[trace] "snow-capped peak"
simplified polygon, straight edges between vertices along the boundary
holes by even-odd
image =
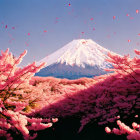
[[[90,39],[77,39],[79,40],[74,40],[63,47],[50,55],[39,61],[39,63],[45,62],[47,63],[46,66],[50,65],[54,63],[59,63],[74,66],[74,65],[85,68],[85,65],[95,66],[95,65],[100,67],[102,68],[107,67],[105,66],[109,64],[105,61],[105,58],[108,52],[110,52],[110,51],[102,47],[92,40]]]

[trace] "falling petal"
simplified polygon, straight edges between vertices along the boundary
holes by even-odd
[[[48,30],[44,30],[44,33],[48,32],[46,31]]]
[[[30,36],[30,33],[28,33],[28,36]]]
[[[95,28],[93,28],[93,31],[95,31]]]
[[[115,17],[117,16],[113,16],[113,19],[117,18]]]
[[[92,21],[94,18],[89,19]]]
[[[71,6],[70,2],[68,5]]]
[[[13,31],[15,28],[16,27],[12,27]]]
[[[137,8],[136,11],[137,15],[139,12],[139,10]]]
[[[129,14],[126,14],[126,16],[129,16]]]
[[[140,32],[138,35],[140,36]]]
[[[128,40],[128,42],[131,42],[131,40]]]
[[[5,28],[6,29],[9,27],[6,25]]]

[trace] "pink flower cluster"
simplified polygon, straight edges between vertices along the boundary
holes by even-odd
[[[126,134],[127,135],[127,139],[130,140],[140,140],[140,125],[134,122],[132,123],[132,127],[134,128],[131,128],[125,124],[123,123],[119,120],[117,121],[117,125],[118,125],[120,129],[116,128],[113,128],[112,130],[108,127],[105,128],[106,133],[110,133],[108,134],[113,133],[115,134],[118,135]]]
[[[140,106],[140,60],[138,57],[130,58],[129,55],[125,56],[124,57],[109,53],[107,59],[115,68],[108,70],[115,72],[106,75],[102,75],[89,80],[89,79],[83,78],[76,80],[59,79],[48,77],[49,78],[33,77],[30,82],[36,87],[43,90],[45,92],[42,96],[43,100],[39,101],[43,106],[37,110],[34,114],[29,115],[38,115],[42,117],[61,117],[72,116],[79,117],[81,120],[82,127],[79,129],[82,130],[83,126],[92,120],[97,122],[101,125],[113,122],[119,118],[127,118],[131,114],[137,114],[139,110]],[[140,54],[140,51],[135,50],[136,54]]]
[[[117,135],[121,135],[123,134],[127,135],[127,139],[130,140],[140,140],[140,124],[138,124],[135,122],[132,123],[132,127],[134,128],[131,128],[127,125],[124,123],[123,123],[119,120],[117,120],[117,125],[118,125],[120,129],[116,128],[113,128],[112,130],[108,127],[105,128],[106,133],[113,133]],[[131,72],[133,73],[128,73],[134,80],[135,78],[135,82],[139,84],[139,88],[140,86],[140,82],[139,78],[140,74],[140,59],[137,57],[136,57],[132,60],[131,60],[128,62],[125,61],[124,63],[128,66],[129,66],[129,70],[133,71]],[[136,95],[135,97],[131,95],[127,100],[129,102],[131,99],[131,104],[133,104],[131,111],[133,112],[128,112],[129,115],[131,115],[131,113],[138,112],[138,114],[139,114],[140,102],[140,88],[137,89],[138,93],[137,91],[137,97]],[[140,55],[140,51],[136,50],[135,49],[135,53],[138,55]],[[127,72],[127,68],[122,68],[121,66],[121,69],[126,69],[123,71]],[[133,83],[134,87],[130,89],[134,89],[135,87],[135,83]],[[135,114],[135,118],[138,118],[139,115],[136,115]],[[120,70],[120,67],[117,69]],[[124,107],[123,104],[122,107]],[[132,93],[135,94],[136,94],[136,93]],[[135,76],[134,74],[135,72]]]
[[[29,81],[33,75],[41,69],[44,65],[44,63],[39,66],[35,66],[35,62],[23,68],[21,68],[17,66],[22,60],[22,59],[26,53],[26,51],[25,51],[17,58],[15,57],[10,53],[8,48],[5,52],[1,51],[0,62],[0,137],[4,137],[8,140],[12,140],[13,138],[12,133],[10,135],[10,132],[15,132],[20,135],[26,140],[33,139],[37,136],[35,132],[32,137],[30,134],[30,130],[36,131],[39,130],[45,129],[52,126],[52,121],[49,119],[29,118],[31,117],[26,116],[26,113],[29,108],[33,111],[34,109],[33,104],[35,105],[38,98],[38,96],[35,97],[33,94],[39,91],[33,88],[33,86],[29,84]],[[58,121],[56,119],[54,122]],[[40,93],[42,92],[40,89]]]

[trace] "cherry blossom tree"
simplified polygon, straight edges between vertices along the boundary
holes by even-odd
[[[20,135],[22,138],[26,140],[33,139],[37,136],[36,131],[38,130],[42,130],[52,126],[52,122],[56,122],[57,120],[58,119],[37,118],[33,118],[27,117],[26,113],[31,111],[33,112],[35,107],[37,107],[37,101],[40,100],[39,97],[43,92],[41,89],[36,89],[31,85],[29,83],[30,80],[34,75],[37,72],[44,66],[44,63],[38,66],[36,66],[35,62],[26,66],[22,68],[18,67],[18,66],[27,52],[28,51],[25,51],[17,58],[10,53],[8,48],[5,52],[1,51],[0,60],[0,138],[4,137],[8,140],[12,140],[13,138],[13,134],[16,133],[16,135]]]
[[[116,58],[116,61],[112,61],[115,60],[113,55],[110,55],[110,58],[112,58],[108,61],[115,63],[114,67],[116,68],[116,72],[123,74],[122,73],[128,74],[131,78],[133,78],[135,82],[134,84],[133,82],[133,89],[134,89],[137,87],[134,85],[138,84],[139,86],[140,87],[140,59],[138,57],[132,58],[134,59],[129,59],[128,56],[126,56],[122,59],[114,57]],[[113,128],[112,130],[108,127],[105,128],[105,131],[108,133],[113,133],[117,135],[127,135],[127,139],[132,140],[140,140],[140,124],[139,124],[135,122],[132,123],[132,128],[121,121],[119,120],[117,120],[117,126],[118,124],[119,128]],[[139,115],[140,103],[140,88],[139,89],[138,87],[137,92],[138,93],[134,92],[133,93],[134,96],[136,93],[136,98],[133,98],[135,97],[131,95],[130,98],[128,98],[127,102],[130,104],[129,100],[130,102],[131,100],[131,111],[127,112],[129,116],[128,118],[134,114],[138,114],[130,120],[133,121],[136,116],[138,118],[140,114]],[[136,50],[135,49],[135,53],[138,55],[140,55],[140,51]],[[130,88],[129,90],[131,90]]]

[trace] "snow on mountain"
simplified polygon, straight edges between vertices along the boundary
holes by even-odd
[[[107,58],[107,53],[110,52],[110,51],[106,49],[99,45],[95,42],[90,39],[80,39],[78,40],[74,40],[55,52],[39,61],[38,64],[43,63],[41,62],[46,62],[46,67],[36,74],[38,76],[52,76],[62,78],[74,79],[82,77],[92,77],[96,75],[105,74],[104,68],[107,68],[112,66],[107,62],[105,60],[106,56]]]

